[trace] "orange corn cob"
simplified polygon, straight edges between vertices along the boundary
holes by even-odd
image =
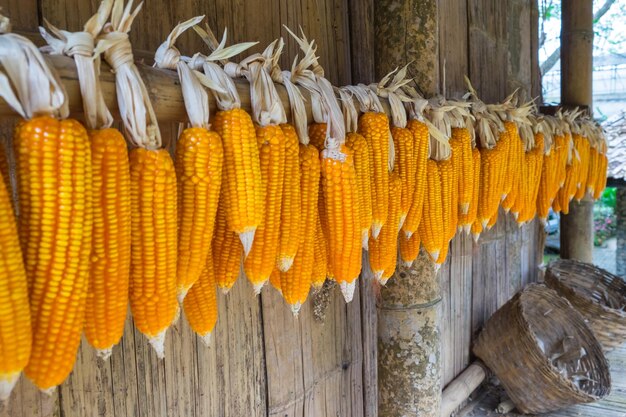
[[[412,201],[407,217],[402,227],[403,232],[409,237],[417,231],[421,220],[426,190],[426,170],[428,158],[429,144],[429,134],[427,125],[417,120],[410,120],[407,124],[407,128],[412,132],[414,140],[414,155],[416,163],[416,175]]]
[[[423,212],[419,227],[420,240],[433,261],[437,259],[444,244],[445,236],[445,231],[443,213],[441,181],[441,177],[436,160],[428,159],[426,178],[427,181]]]
[[[507,172],[505,179],[505,187],[504,192],[506,196],[502,202],[502,206],[507,213],[515,206],[518,197],[523,198],[520,194],[523,194],[523,186],[522,182],[524,166],[523,168],[525,156],[524,144],[520,137],[515,123],[511,122],[504,122],[510,137],[508,157],[506,161]]]
[[[130,151],[132,228],[131,237],[132,244],[130,284],[130,303],[135,325],[149,340],[160,358],[164,357],[164,339],[166,331],[179,312],[176,294],[177,237],[177,193],[175,167],[169,154],[165,149],[153,150],[138,148]]]
[[[561,213],[560,199],[558,197],[553,200],[552,207],[553,211],[558,214],[559,213]]]
[[[398,172],[402,182],[402,186],[401,195],[390,195],[390,198],[401,198],[401,206],[400,211],[401,215],[400,226],[404,224],[410,208],[413,202],[416,178],[417,161],[414,152],[414,147],[415,143],[412,132],[406,128],[391,127],[391,131],[394,143],[395,153],[395,168]]]
[[[339,283],[346,302],[351,301],[358,276],[361,269],[361,235],[359,225],[359,217],[355,171],[352,153],[347,147],[342,145],[337,149],[325,149],[322,153],[321,171],[322,177],[322,188],[325,214],[328,225],[328,239],[330,259],[330,269],[335,280]]]
[[[497,222],[499,213],[499,210],[496,210],[495,214],[489,219],[488,224],[487,222],[486,230],[490,230]]]
[[[128,305],[131,246],[131,211],[130,176],[127,146],[122,134],[117,129],[103,129],[90,132],[93,178],[93,222],[90,276],[85,312],[85,334],[89,343],[98,350],[98,354],[105,359],[111,354],[112,347],[119,342],[123,334]]]
[[[555,186],[558,188],[562,187],[565,181],[566,175],[566,167],[567,165],[569,145],[571,140],[571,135],[567,134],[568,135],[559,135],[555,136],[554,140],[555,142],[553,147],[558,155],[558,160],[555,171],[555,175],[556,181]]]
[[[556,180],[556,170],[558,159],[558,154],[552,149],[549,155],[543,155],[543,163],[540,176],[536,207],[537,216],[544,224],[555,196],[554,192]]]
[[[579,135],[574,135],[574,142],[577,150],[578,150],[580,158],[580,163],[579,174],[577,180],[577,188],[574,197],[577,201],[581,201],[587,192],[587,180],[589,175],[590,163],[590,142],[585,138]]]
[[[566,177],[563,186],[559,189],[557,197],[560,209],[563,214],[568,214],[570,201],[574,198],[577,190],[577,182],[580,175],[580,171],[582,168],[581,162],[578,158],[574,157],[572,159],[572,163],[566,167]]]
[[[323,189],[323,181],[320,175],[320,184],[318,188],[318,218],[320,223],[320,227],[322,232],[322,241],[325,245],[326,263],[326,269],[325,278],[332,280],[334,280],[334,276],[332,271],[330,258],[331,254],[329,246],[330,245],[329,240],[329,223],[327,217],[324,198]]]
[[[449,142],[451,146],[453,154],[455,158],[455,170],[458,176],[458,201],[459,213],[461,216],[467,214],[472,200],[474,185],[473,153],[472,149],[470,133],[467,128],[453,128],[451,137]]]
[[[291,307],[293,312],[297,315],[301,306],[308,296],[312,281],[314,263],[320,261],[315,256],[316,233],[318,221],[318,194],[320,175],[319,153],[313,145],[301,145],[299,151],[299,160],[300,182],[297,186],[301,189],[302,227],[297,253],[292,267],[286,272],[280,274],[280,286],[285,300]]]
[[[357,133],[348,133],[346,139],[346,146],[353,152],[357,183],[360,213],[362,241],[363,248],[367,250],[368,246],[369,233],[372,222],[372,198],[371,183],[372,179],[371,175],[370,156],[368,146],[364,137]]]
[[[2,349],[0,349],[0,401],[7,400],[22,371],[27,365],[31,350],[31,316],[29,305],[27,280],[20,245],[17,226],[14,214],[11,196],[5,185],[5,172],[0,172],[0,202],[0,248],[0,291],[0,340],[2,340]]]
[[[255,128],[250,117],[244,110],[238,108],[230,110],[217,112],[212,125],[222,139],[224,154],[223,170],[224,198],[224,204],[229,228],[238,234],[242,242],[246,255],[250,251],[256,230],[262,221],[264,209],[263,189]]]
[[[472,223],[470,231],[472,235],[474,241],[477,242],[480,236],[484,229],[481,222],[477,219]]]
[[[20,236],[29,290],[32,331],[32,348],[29,362],[25,370],[27,377],[42,390],[51,391],[66,379],[73,367],[83,328],[85,306],[88,284],[92,231],[92,188],[91,152],[87,133],[82,125],[74,120],[59,121],[47,116],[41,116],[20,124],[16,130],[15,143],[20,211]]]
[[[325,142],[327,131],[327,123],[314,123],[309,125],[308,129],[309,139],[310,143],[317,148],[320,153],[325,147]]]
[[[328,264],[327,244],[326,239],[322,230],[322,226],[318,216],[318,220],[316,225],[314,247],[314,262],[312,274],[312,286],[316,289],[321,288],[325,281],[327,276]]]
[[[507,154],[506,150],[508,145],[503,137],[493,149],[481,149],[481,157],[480,180],[478,204],[477,218],[485,229],[490,219],[497,213],[502,194],[503,181],[505,173],[503,167]],[[503,134],[504,138],[508,137],[508,134]]]
[[[444,243],[449,242],[455,235],[458,223],[458,177],[454,167],[456,156],[453,154],[450,158],[437,162],[441,183],[442,214],[444,225]]]
[[[212,332],[216,324],[218,317],[218,310],[216,289],[217,289],[215,272],[213,266],[212,251],[209,250],[201,275],[185,297],[183,304],[185,315],[193,331],[198,335],[205,345],[209,345]]]
[[[281,126],[283,132],[285,137],[285,167],[281,209],[280,235],[277,267],[281,272],[285,272],[291,268],[301,239],[301,198],[300,175],[299,148],[299,139],[293,126],[285,124]]]
[[[285,156],[285,136],[279,126],[272,125],[263,127],[257,127],[257,139],[259,148],[261,168],[262,188],[265,198],[265,211],[261,223],[257,229],[252,247],[244,262],[244,270],[249,281],[253,284],[255,293],[259,294],[264,284],[268,281],[277,259],[280,234],[280,228]]]
[[[211,246],[212,256],[217,284],[223,293],[227,293],[231,289],[239,275],[243,248],[241,242],[236,233],[228,229],[227,220],[227,216],[224,206],[224,200],[221,198],[224,194],[223,188],[216,216],[214,235]]]
[[[0,139],[0,175],[5,185],[7,192],[10,198],[12,195],[12,188],[10,178],[10,170],[9,161],[8,157],[7,150],[4,143],[2,139]],[[13,201],[11,199],[11,205],[13,205]]]
[[[594,188],[597,183],[597,179],[599,171],[601,167],[601,160],[598,152],[596,148],[590,148],[589,159],[589,170],[587,179],[586,184],[584,184],[588,194],[592,197],[594,194]]]
[[[596,183],[594,187],[594,191],[593,198],[596,200],[600,198],[606,186],[607,176],[608,160],[605,154],[600,154],[599,157],[600,159],[598,173],[596,179]]]
[[[281,279],[281,272],[276,268],[275,267],[270,275],[270,277],[269,281],[273,288],[275,288],[282,296]]]
[[[436,261],[435,262],[435,267],[437,271],[440,267],[440,266],[444,264],[447,258],[449,251],[450,242],[446,242],[443,246],[441,251]]]
[[[477,147],[472,150],[472,158],[473,180],[471,196],[471,201],[468,210],[466,214],[459,213],[459,228],[461,228],[468,234],[470,234],[471,228],[475,221],[476,220],[479,202],[480,184],[481,160],[481,153]]]
[[[399,245],[401,258],[402,262],[405,267],[410,267],[419,254],[421,241],[418,233],[413,234],[410,238],[407,238],[405,234],[401,233],[399,235]]]
[[[374,239],[378,239],[378,235],[388,216],[389,166],[389,121],[387,115],[383,113],[368,112],[364,114],[359,118],[358,127],[358,132],[364,136],[368,144],[370,155],[372,178],[372,235]]]
[[[400,229],[401,213],[401,201],[398,197],[402,190],[403,186],[401,178],[398,171],[394,169],[390,175],[389,190],[389,199],[390,203],[388,220],[382,228],[378,239],[370,238],[369,247],[369,259],[370,267],[376,279],[384,286],[387,280],[395,271],[397,251],[398,233]]]
[[[528,174],[525,180],[527,183],[527,195],[525,196],[523,209],[521,210],[517,220],[520,224],[530,221],[535,217],[537,210],[537,201],[541,179],[544,156],[544,143],[543,134],[539,133],[535,135],[535,147],[525,155],[525,162],[528,167]]]
[[[214,229],[215,218],[220,194],[222,175],[223,152],[222,141],[217,133],[198,127],[193,127],[184,130],[180,136],[176,146],[175,166],[177,175],[178,205],[178,239],[177,292],[178,298],[181,303],[189,290],[199,278],[203,272],[209,251]]]

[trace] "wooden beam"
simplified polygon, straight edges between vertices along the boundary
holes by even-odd
[[[155,68],[137,62],[139,71],[145,83],[158,120],[160,122],[187,122],[187,117],[177,73],[174,71]],[[81,95],[76,68],[73,59],[65,56],[46,56],[46,59],[58,73],[66,89],[70,105],[70,113],[74,116],[83,114]],[[115,76],[108,65],[103,64],[100,78],[106,104],[114,115],[118,115],[118,107],[115,89]],[[243,109],[251,112],[249,83],[243,79],[236,79],[235,83],[241,99]],[[277,84],[276,87],[288,117],[290,117],[290,110],[287,90],[281,85]],[[5,101],[0,98],[0,117],[15,116],[17,115]],[[310,105],[309,94],[305,90],[301,89],[306,100],[307,117],[309,122],[313,121]],[[217,112],[216,100],[209,94],[209,102],[211,114]],[[386,100],[382,101],[386,104]]]
[[[441,417],[449,417],[460,406],[466,401],[473,391],[477,389],[487,377],[488,373],[486,366],[480,361],[476,361],[469,366],[451,382],[447,385],[442,394]]]

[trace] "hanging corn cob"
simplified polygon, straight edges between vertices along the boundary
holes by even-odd
[[[316,224],[315,232],[314,251],[314,260],[315,260],[312,273],[312,284],[313,288],[318,290],[323,286],[328,274],[328,263],[327,240],[324,235],[320,219],[318,215],[318,220]]]
[[[278,66],[278,57],[283,45],[282,38],[273,57],[272,78],[286,87],[289,96],[293,127],[289,126],[294,138],[298,161],[296,169],[296,175],[286,173],[284,189],[287,193],[287,187],[294,187],[299,190],[296,201],[292,202],[296,205],[290,210],[297,210],[299,214],[296,225],[298,241],[296,242],[293,263],[288,271],[278,272],[278,285],[285,300],[291,307],[293,314],[298,315],[301,305],[305,302],[312,284],[314,264],[318,261],[315,257],[316,230],[318,223],[318,192],[320,180],[320,169],[319,152],[309,141],[307,129],[307,121],[303,98],[299,90],[291,81],[292,74],[299,71],[300,65],[295,61],[291,72],[281,71]],[[292,175],[291,180],[296,179],[299,183],[287,185],[287,175]],[[283,199],[283,205],[287,203],[287,199]],[[281,229],[281,240],[283,238]]]
[[[305,54],[301,71],[297,74],[292,74],[292,81],[302,85],[311,92],[314,117],[317,113],[318,122],[325,121],[328,126],[325,148],[321,153],[321,166],[323,203],[326,227],[325,234],[328,240],[330,270],[335,280],[339,283],[344,299],[348,302],[352,300],[358,276],[361,269],[361,236],[356,177],[352,152],[345,145],[345,131],[340,108],[331,85],[323,76],[323,70],[319,65],[314,54],[314,42],[309,43],[303,35],[301,39],[290,31]],[[312,69],[305,69],[310,65]]]
[[[264,212],[256,233],[250,252],[244,261],[244,269],[248,280],[252,283],[255,293],[259,294],[264,284],[268,281],[277,260],[280,235],[281,210],[285,169],[285,136],[279,124],[287,123],[285,112],[270,75],[271,61],[277,41],[273,41],[261,56],[257,54],[243,60],[240,64],[227,63],[224,70],[232,77],[243,76],[250,82],[251,90],[252,117],[256,124],[256,133],[260,164],[262,189],[264,197]]]
[[[425,249],[433,260],[437,260],[444,244],[445,236],[442,201],[441,196],[442,191],[441,186],[442,184],[437,162],[429,158],[427,162],[426,177],[426,193],[424,203],[422,218],[418,229],[421,242]]]
[[[222,188],[215,221],[214,234],[211,245],[214,272],[216,277],[217,285],[225,295],[231,289],[240,273],[240,267],[243,251],[243,246],[237,234],[228,228],[224,194],[224,187]]]
[[[186,318],[194,332],[198,334],[203,343],[208,346],[210,342],[212,332],[217,322],[218,316],[218,309],[216,293],[216,279],[212,252],[209,250],[201,275],[193,286],[184,300],[183,304]]]
[[[591,156],[591,149],[589,139],[580,133],[573,134],[574,145],[580,158],[580,169],[577,181],[577,189],[574,197],[578,202],[587,194],[587,182],[590,170]]]
[[[220,56],[226,42],[226,31],[219,46],[210,30],[206,31],[195,25],[194,29],[215,53],[208,57],[197,54],[189,60],[190,67],[196,70],[203,69],[205,75],[220,87],[222,91],[211,90],[216,100],[219,111],[215,115],[212,126],[222,139],[224,154],[222,175],[224,188],[223,198],[229,228],[238,234],[242,242],[246,256],[250,252],[256,231],[262,220],[264,212],[263,184],[261,178],[259,151],[257,144],[255,127],[249,114],[241,109],[241,101],[234,82],[216,62],[229,63]],[[242,52],[257,43],[239,43]]]
[[[369,237],[372,221],[372,193],[371,188],[372,184],[370,155],[366,139],[360,134],[356,132],[357,128],[358,114],[350,92],[346,87],[337,90],[340,96],[346,129],[347,130],[346,141],[346,146],[353,152],[357,183],[357,187],[360,216],[360,224],[363,249],[368,250],[368,245]]]
[[[29,360],[32,342],[31,323],[31,312],[29,306],[28,285],[13,204],[9,186],[8,170],[0,170],[0,215],[3,220],[0,224],[0,278],[0,303],[3,307],[0,313],[0,338],[2,345],[0,352],[0,402],[8,399],[12,390]],[[24,113],[18,102],[14,96],[12,102],[6,98],[13,92],[0,90],[0,95],[13,106],[18,113]],[[4,26],[7,31],[9,24],[8,19],[0,15],[0,26]],[[0,49],[6,35],[0,34]],[[5,75],[0,73],[0,78],[6,79]],[[4,152],[0,157],[6,161]],[[3,53],[0,62],[5,59]]]
[[[526,124],[520,128],[520,134],[526,146],[522,175],[523,182],[521,183],[524,191],[519,197],[516,203],[515,211],[517,215],[516,221],[521,225],[532,220],[536,216],[538,194],[540,186],[544,157],[545,146],[543,133],[539,132],[535,133],[532,128],[540,123],[535,115],[529,117],[530,124]]]
[[[415,176],[413,193],[411,205],[408,211],[407,216],[402,226],[402,230],[407,238],[411,238],[417,231],[421,220],[426,191],[426,170],[430,143],[430,136],[429,131],[435,130],[434,126],[429,126],[423,115],[423,111],[428,104],[428,101],[422,98],[415,89],[405,86],[405,90],[412,100],[406,107],[408,108],[409,119],[407,123],[407,128],[411,131],[414,143],[413,147],[415,164]],[[415,239],[419,242],[418,238]]]
[[[399,239],[399,248],[401,259],[403,266],[407,267],[411,267],[414,261],[419,254],[421,241],[420,240],[419,233],[415,233],[408,237],[404,234],[400,232]]]
[[[103,39],[113,43],[104,53],[105,59],[116,73],[116,87],[121,117],[129,140],[136,147],[130,151],[131,229],[131,242],[130,303],[135,325],[149,340],[158,357],[164,358],[164,342],[166,331],[179,312],[176,294],[177,232],[177,197],[176,176],[173,162],[169,154],[162,146],[160,132],[147,90],[133,61],[132,50],[128,36],[132,24],[142,5],[133,11],[130,4],[125,7],[123,0],[115,0],[110,22]]]
[[[537,198],[536,208],[537,216],[544,225],[546,223],[550,208],[558,190],[556,183],[557,182],[556,173],[557,165],[559,157],[553,135],[554,131],[554,124],[551,116],[545,116],[535,125],[535,135],[542,134],[545,148]]]
[[[473,171],[472,178],[472,183],[471,200],[466,214],[460,213],[459,216],[459,229],[462,229],[466,234],[470,234],[472,226],[476,222],[479,200],[480,187],[481,153],[477,147],[475,147],[471,150],[472,166]]]
[[[91,243],[92,212],[90,147],[86,130],[75,120],[67,119],[68,109],[64,90],[57,76],[49,68],[37,48],[28,40],[18,35],[7,33],[0,36],[0,62],[6,74],[0,94],[26,120],[19,123],[15,131],[14,141],[19,202],[19,232],[24,265],[22,269],[8,196],[2,183],[4,215],[1,241],[3,246],[2,267],[13,275],[3,277],[3,288],[12,292],[9,299],[5,299],[0,327],[3,338],[1,366],[0,393],[3,397],[8,396],[26,362],[25,373],[37,387],[50,393],[67,378],[73,367],[83,327],[85,300],[87,292]],[[25,292],[24,269],[28,285],[28,300]],[[26,308],[30,300],[30,320]],[[5,338],[7,328],[12,332]]]
[[[59,30],[47,22],[48,31],[40,27],[40,32],[49,45],[46,49],[51,53],[68,55],[74,58],[77,69],[86,123],[91,141],[91,162],[93,173],[93,222],[90,276],[85,311],[85,334],[88,341],[97,351],[98,356],[106,359],[112,354],[112,347],[119,342],[123,334],[128,305],[131,238],[130,176],[127,146],[123,136],[117,129],[111,129],[113,119],[105,104],[98,79],[100,59],[99,54],[115,42],[101,42],[95,52],[95,39],[100,33],[109,16],[113,4],[113,0],[104,0],[96,13],[85,25],[83,32],[71,33]]]

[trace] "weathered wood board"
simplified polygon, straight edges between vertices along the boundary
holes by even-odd
[[[275,292],[268,287],[260,297],[254,297],[250,285],[242,278],[228,295],[219,295],[219,319],[210,347],[201,344],[183,318],[168,332],[166,360],[158,360],[142,335],[133,328],[131,317],[127,320],[124,338],[107,363],[99,360],[85,342],[80,348],[75,371],[64,385],[50,397],[38,393],[25,378],[19,382],[8,404],[0,405],[0,417],[165,416],[311,416],[377,416],[376,291],[370,278],[361,279],[353,302],[346,306],[337,290],[333,292],[325,323],[315,321],[310,303],[304,306],[297,320]],[[354,0],[182,1],[148,0],[131,33],[131,39],[140,56],[150,56],[177,22],[202,13],[218,35],[228,27],[229,43],[252,40],[261,42],[252,51],[259,51],[277,37],[284,36],[287,48],[280,64],[286,68],[299,50],[282,25],[298,30],[300,25],[308,36],[317,40],[320,59],[329,79],[336,85],[374,81],[374,0]],[[514,88],[521,87],[531,96],[540,92],[536,68],[536,8],[534,0],[498,2],[487,0],[439,0],[439,90],[451,96],[465,91],[464,75],[468,75],[485,101],[502,100]],[[540,261],[541,227],[534,223],[520,229],[502,212],[500,222],[477,243],[465,235],[454,238],[449,259],[439,273],[442,289],[442,342],[443,384],[448,384],[469,362],[471,341],[488,317],[520,287],[536,279],[536,265]],[[99,0],[3,0],[3,11],[12,18],[15,29],[34,32],[44,17],[59,27],[77,30],[96,9]],[[194,33],[184,34],[178,45],[184,54],[207,50]],[[164,141],[173,149],[178,126],[171,124],[163,127]],[[4,136],[8,138],[13,121],[2,121]]]

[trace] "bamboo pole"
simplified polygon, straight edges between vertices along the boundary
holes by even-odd
[[[487,371],[485,365],[480,361],[476,361],[470,365],[459,375],[451,382],[447,386],[443,391],[441,406],[441,417],[448,417],[460,406],[466,401],[473,391],[477,389],[487,376]]]
[[[592,101],[593,43],[593,0],[569,0],[562,3],[561,58],[561,102],[563,106],[585,106],[591,109]],[[560,239],[561,257],[565,259],[575,259],[586,262],[593,262],[593,200],[586,196],[581,202],[571,201],[569,214],[561,216],[560,232]]]
[[[440,309],[441,293],[437,275],[429,258],[423,250],[410,268],[398,265],[395,273],[386,286],[382,288],[378,308],[378,368],[379,404],[378,413],[380,417],[439,417],[441,404],[441,358]],[[375,67],[377,80],[381,78],[398,63],[413,62],[410,73],[423,94],[430,95],[437,93],[439,82],[439,67],[438,0],[413,1],[409,0],[379,0],[375,3]]]

